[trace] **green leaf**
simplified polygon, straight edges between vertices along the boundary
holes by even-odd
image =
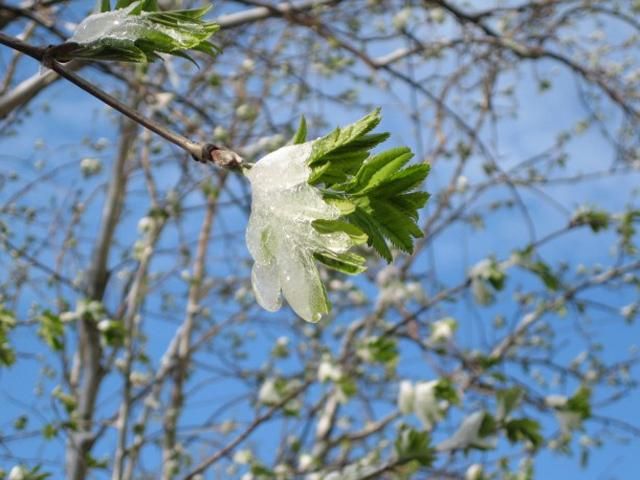
[[[520,419],[509,420],[505,425],[505,429],[507,437],[511,443],[514,443],[526,440],[530,442],[534,450],[536,450],[543,444],[544,440],[540,432],[540,426],[538,422],[529,418],[524,418]]]
[[[494,435],[497,431],[498,425],[494,417],[488,413],[485,412],[483,416],[481,424],[478,433],[479,437],[482,438],[488,437]]]
[[[593,232],[597,233],[608,228],[611,220],[609,213],[605,211],[593,209],[588,209],[582,208],[573,217],[571,221],[571,226],[577,226],[588,225]]]
[[[413,461],[417,461],[421,466],[429,466],[435,461],[435,451],[431,446],[431,440],[428,432],[424,431],[420,432],[410,427],[403,425],[395,442],[395,447],[398,463],[405,463]]]
[[[301,144],[306,142],[307,136],[307,127],[306,120],[304,116],[302,116],[299,124],[298,129],[292,140],[292,144]]]
[[[460,399],[458,393],[453,384],[451,380],[447,378],[440,379],[435,387],[435,395],[438,399],[447,401],[452,405],[457,405],[460,403]]]
[[[396,172],[410,160],[413,154],[409,148],[405,147],[400,147],[385,151],[377,155],[370,157],[362,166],[345,190],[348,194],[361,194],[378,186]]]
[[[507,418],[512,411],[517,407],[521,400],[523,395],[522,389],[518,387],[513,387],[513,388],[497,391],[496,396],[498,405],[497,410],[497,417],[501,419]]]
[[[323,194],[327,202],[337,204],[342,201],[342,219],[352,224],[367,235],[367,243],[388,262],[392,261],[391,245],[407,253],[412,253],[414,240],[424,235],[417,224],[418,212],[426,203],[429,197],[426,192],[416,191],[428,175],[430,166],[423,164],[407,166],[413,155],[408,147],[393,148],[374,155],[369,153],[372,148],[388,138],[388,133],[370,133],[380,122],[380,110],[376,109],[353,124],[336,130],[314,142],[312,152],[307,163],[312,169],[308,182],[313,185],[324,184]]]
[[[313,227],[321,234],[329,234],[339,232],[347,234],[350,238],[354,246],[355,245],[360,245],[366,243],[368,236],[359,228],[354,224],[338,220],[324,220],[320,219],[312,222]]]
[[[99,12],[107,12],[111,10],[110,0],[99,0]]]
[[[381,120],[380,109],[379,107],[353,124],[343,128],[338,127],[329,134],[317,140],[314,144],[312,152],[307,164],[312,167],[316,167],[320,164],[325,163],[327,156],[334,152],[339,148],[346,147],[351,150],[362,150],[362,148],[357,148],[353,143],[378,125]]]
[[[337,253],[326,250],[322,250],[320,251],[314,252],[314,258],[328,267],[349,275],[356,275],[366,271],[366,259],[356,254],[347,252],[343,253]]]
[[[55,351],[61,351],[64,346],[64,324],[58,315],[56,315],[49,311],[45,311],[39,318],[40,326],[38,333],[49,346]]]
[[[384,364],[393,364],[397,359],[399,354],[396,342],[394,340],[384,337],[377,337],[368,340],[364,348],[366,349],[368,355],[372,361],[378,362]]]
[[[584,420],[591,417],[591,406],[590,402],[591,394],[591,390],[587,387],[580,387],[576,393],[569,399],[563,409],[579,414],[581,419]]]

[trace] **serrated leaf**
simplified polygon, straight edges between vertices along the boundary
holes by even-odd
[[[381,119],[380,108],[379,107],[353,124],[343,128],[338,127],[329,134],[315,141],[311,155],[307,162],[310,167],[315,167],[319,164],[326,162],[326,156],[340,148],[350,148],[359,150],[363,149],[358,145],[353,143],[378,125]]]
[[[413,154],[409,148],[405,147],[400,147],[385,151],[377,155],[370,157],[362,166],[350,184],[345,190],[348,194],[361,194],[378,186],[383,182],[388,179],[410,160]]]
[[[384,235],[377,220],[360,207],[356,207],[354,211],[346,217],[368,234],[368,245],[373,247],[379,255],[389,262],[392,262],[392,253],[386,242]]]
[[[348,222],[358,226],[368,237],[368,244],[390,263],[392,259],[390,244],[405,252],[412,253],[414,239],[423,236],[417,224],[418,213],[430,196],[425,192],[415,191],[429,174],[429,166],[425,164],[406,166],[414,154],[406,147],[392,148],[370,157],[369,150],[387,138],[385,133],[370,133],[380,120],[380,110],[376,110],[344,129],[337,129],[330,134],[315,141],[311,156],[308,162],[312,170],[309,180],[310,185],[324,185],[325,198],[330,201],[340,198],[357,207],[349,213],[343,213]]]

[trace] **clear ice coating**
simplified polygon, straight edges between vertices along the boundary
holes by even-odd
[[[320,234],[312,226],[313,221],[319,219],[338,219],[339,211],[324,201],[318,189],[308,184],[310,168],[305,164],[311,153],[313,141],[302,144],[282,147],[262,158],[246,174],[251,184],[252,192],[252,207],[246,234],[247,246],[255,261],[252,271],[252,284],[258,303],[268,311],[276,311],[282,306],[282,294],[291,307],[299,316],[308,321],[317,322],[328,312],[328,304],[312,252],[325,249],[338,253],[346,252],[352,246],[349,237],[345,233]]]
[[[68,41],[86,45],[101,40],[108,39],[133,42],[142,38],[153,32],[161,33],[170,37],[181,46],[188,47],[194,42],[192,36],[181,32],[176,28],[171,28],[150,20],[145,12],[133,16],[131,12],[138,6],[139,2],[134,2],[128,7],[107,12],[93,14],[84,19],[78,26],[73,35]]]
[[[91,15],[86,18],[79,24],[69,42],[74,42],[82,44],[88,44],[106,37],[110,38],[133,41],[139,38],[142,27],[146,27],[148,22],[138,15],[130,15],[130,12],[136,7],[137,1],[127,8],[101,13]]]

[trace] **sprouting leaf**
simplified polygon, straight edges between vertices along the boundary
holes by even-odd
[[[101,11],[86,18],[79,24],[73,36],[64,44],[53,52],[62,52],[55,58],[65,61],[75,58],[104,61],[125,61],[143,63],[158,60],[160,52],[191,59],[185,52],[189,50],[196,50],[215,57],[219,50],[208,39],[220,28],[217,24],[201,20],[210,7],[188,10],[159,11],[155,0],[139,0],[137,1],[119,1],[113,11],[105,10],[109,6],[109,2],[102,2]]]
[[[351,208],[345,219],[368,235],[368,244],[390,263],[392,259],[390,243],[408,253],[413,252],[413,240],[422,236],[422,230],[417,226],[418,212],[425,204],[430,196],[426,192],[416,191],[428,174],[430,168],[426,163],[405,167],[414,154],[406,147],[395,148],[370,156],[371,149],[388,138],[388,133],[370,133],[380,122],[380,111],[378,108],[350,126],[336,130],[315,142],[309,162],[313,172],[308,182],[315,185],[324,184],[324,197],[331,202],[341,202]]]
[[[300,122],[298,129],[292,140],[292,144],[297,145],[306,142],[307,136],[307,127],[306,120],[304,116],[302,116]]]
[[[418,211],[426,202],[428,193],[416,191],[430,170],[427,165],[405,166],[412,156],[409,148],[396,148],[370,157],[369,150],[389,136],[369,133],[380,121],[379,109],[350,126],[336,130],[324,137],[301,144],[306,138],[306,121],[302,120],[292,143],[264,157],[245,173],[252,185],[252,210],[247,231],[247,244],[255,262],[252,271],[252,283],[258,303],[270,312],[281,308],[283,295],[296,313],[308,321],[317,321],[330,311],[330,305],[315,262],[319,261],[328,267],[346,274],[357,274],[366,270],[366,258],[348,250],[366,242],[390,262],[392,257],[388,241],[405,251],[412,252],[413,240],[423,234],[417,225]]]

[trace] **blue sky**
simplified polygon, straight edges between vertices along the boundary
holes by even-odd
[[[26,179],[38,177],[40,171],[35,166],[40,160],[50,167],[87,156],[90,151],[81,145],[82,139],[104,137],[113,141],[112,113],[96,101],[63,81],[50,88],[31,105],[31,114],[19,127],[19,135],[1,140],[0,159]],[[550,144],[560,129],[573,129],[583,113],[575,91],[573,79],[546,66],[554,80],[554,89],[542,97],[524,67],[519,85],[520,117],[499,127],[501,151],[496,152],[505,162],[522,159],[539,152],[543,146]],[[451,229],[436,242],[432,252],[437,272],[444,283],[453,284],[463,278],[469,267],[492,252],[501,255],[526,243],[528,233],[520,215],[506,211],[492,216],[482,232],[464,226]],[[586,470],[578,468],[576,460],[545,452],[537,464],[537,479],[631,479],[637,476],[637,456],[640,452],[640,444],[637,440],[626,445],[609,442],[592,457]],[[623,177],[605,178],[586,183],[578,188],[570,186],[552,188],[553,197],[569,207],[592,203],[604,208],[619,209],[631,202],[639,203],[630,194],[639,184],[637,174]],[[39,373],[34,362],[25,360],[12,369],[0,371],[0,391],[4,392],[0,424],[6,431],[20,410],[19,403],[34,405],[39,409],[54,408],[33,395]],[[613,236],[605,234],[597,236],[578,231],[542,251],[548,263],[565,260],[574,267],[579,263],[610,263]],[[605,345],[604,361],[616,360],[640,339],[640,328],[636,325],[627,326],[607,315],[595,315],[590,334]],[[570,146],[571,157],[579,160],[574,168],[578,171],[597,169],[612,162],[611,149],[597,132],[590,130]],[[481,331],[490,332],[492,314],[501,310],[503,304],[478,313],[462,305],[454,310],[461,326],[459,334],[464,343],[472,347],[483,343]],[[529,205],[538,238],[566,222],[567,218],[537,196],[524,193],[525,202]],[[383,129],[392,132],[392,143],[414,144],[414,138],[400,106],[390,100],[384,102]],[[27,196],[32,205],[45,208],[53,197],[62,202],[68,192],[70,179],[79,181],[78,168],[73,174],[57,176],[43,188]],[[63,445],[58,440],[48,443],[26,439],[19,454],[27,459],[42,455],[54,459],[59,456]],[[610,413],[640,425],[640,395],[635,392],[614,407]],[[44,345],[25,329],[17,329],[11,338],[25,353],[44,354]],[[446,161],[436,163],[428,182],[428,189],[435,194],[448,182],[451,168]],[[141,205],[139,211],[128,211],[127,220],[118,233],[123,242],[134,237],[137,218],[144,214],[146,205]],[[149,347],[152,352],[161,353],[173,332],[173,327],[153,329]],[[604,291],[598,294],[605,301],[623,306],[633,299],[628,292]],[[336,123],[346,123],[357,118],[357,113],[332,110],[328,112]],[[230,230],[244,228],[235,209],[222,218]],[[220,259],[212,268],[216,275],[223,276],[239,268]],[[563,351],[563,357],[572,358],[583,349],[578,339],[572,339]],[[258,359],[271,349],[273,338],[265,338],[252,353]],[[407,351],[406,371],[407,376],[418,375],[419,363],[417,353],[415,363],[411,363],[411,353]],[[268,442],[274,433],[268,425],[262,427],[254,442]],[[207,406],[187,412],[186,423],[196,423]],[[37,71],[35,63],[25,63],[20,74],[27,77]],[[98,154],[107,165],[114,153],[112,146]],[[110,454],[109,441],[97,445],[96,454]],[[465,173],[472,183],[482,178],[477,168]],[[518,276],[514,283],[531,286],[536,280]],[[230,384],[223,395],[231,399],[239,391]],[[92,231],[99,218],[88,216],[87,231]],[[106,178],[104,174],[86,185],[88,191]],[[27,299],[18,309],[25,316],[30,306]],[[7,187],[1,194],[2,202],[13,190]],[[104,392],[115,391],[114,385],[106,383]],[[98,212],[101,202],[98,198],[91,208]],[[199,223],[195,223],[189,234],[196,235]],[[543,426],[550,431],[555,427],[551,421]],[[199,402],[218,392],[206,392]],[[44,141],[44,148],[35,148],[38,140]],[[245,253],[244,245],[237,245],[238,252]],[[426,253],[419,261],[430,262]],[[42,110],[45,103],[52,108],[48,111]],[[49,388],[52,382],[45,382],[44,389]],[[494,195],[507,195],[505,190]],[[165,170],[170,177],[172,167]],[[264,313],[266,319],[276,318]],[[53,260],[43,256],[42,261]]]

